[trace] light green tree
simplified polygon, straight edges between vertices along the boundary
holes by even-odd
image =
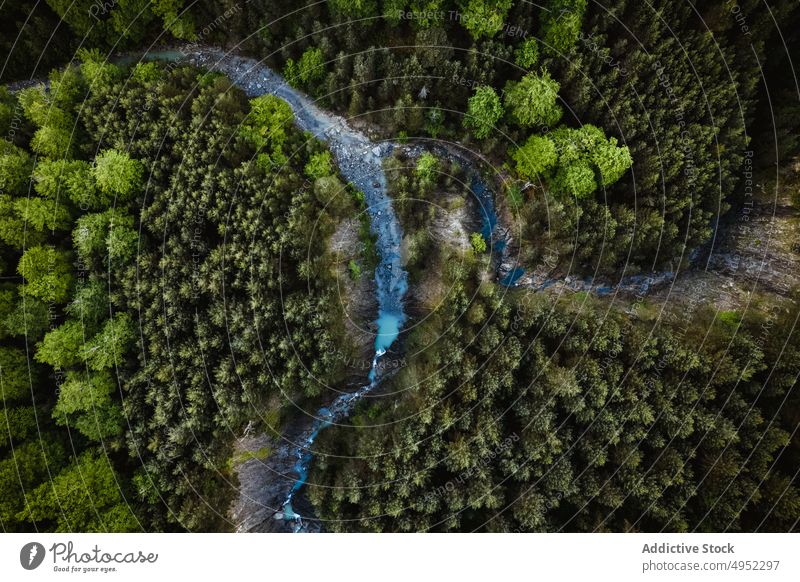
[[[56,159],[67,159],[72,157],[73,151],[72,129],[52,124],[43,126],[36,131],[31,141],[31,149],[35,152],[44,156]]]
[[[287,61],[284,73],[285,78],[292,84],[298,86],[308,88],[312,88],[325,77],[324,58],[322,51],[318,48],[309,48],[303,54],[300,59],[296,62],[291,59]]]
[[[377,15],[378,8],[376,0],[329,0],[328,3],[333,12],[352,18],[363,18]]]
[[[41,231],[30,230],[25,228],[25,224],[18,214],[16,206],[18,199],[6,194],[0,194],[0,240],[11,248],[21,249],[26,246],[38,245],[45,239]]]
[[[556,147],[552,140],[545,136],[539,136],[535,135],[530,137],[523,146],[513,151],[512,156],[516,163],[516,168],[519,173],[526,178],[532,180],[536,179],[550,170],[555,166],[558,159]]]
[[[105,241],[109,259],[112,261],[118,261],[126,265],[135,255],[139,237],[137,232],[134,227],[134,220],[132,216],[118,212],[114,212],[109,219],[108,234]]]
[[[100,213],[93,213],[82,216],[76,221],[72,236],[73,244],[75,250],[78,256],[84,264],[91,265],[95,259],[104,257],[106,253],[106,240],[108,236],[109,222],[109,214],[105,212]]]
[[[197,36],[195,33],[195,24],[190,10],[184,10],[184,0],[151,0],[152,12],[163,20],[164,28],[177,38],[185,40],[194,40]]]
[[[240,127],[241,134],[259,151],[259,165],[266,170],[273,164],[279,165],[285,162],[286,158],[282,151],[282,147],[287,138],[287,130],[293,120],[292,110],[286,102],[276,96],[267,94],[250,100],[251,109],[245,121]]]
[[[555,191],[577,195],[583,198],[591,182],[594,184],[593,192],[601,183],[605,188],[617,181],[631,166],[632,160],[628,147],[618,146],[616,138],[607,138],[602,129],[590,124],[586,124],[577,129],[562,127],[551,132],[547,135],[555,144],[558,155],[558,172],[552,185]],[[595,171],[599,174],[599,181],[594,177]],[[590,171],[593,175],[592,180],[587,179]]]
[[[125,355],[132,345],[135,338],[133,323],[128,313],[117,313],[110,319],[106,320],[101,329],[90,341],[83,346],[81,354],[91,369],[99,371],[105,369],[121,365]]]
[[[503,115],[503,107],[498,96],[493,88],[488,86],[485,86],[477,88],[473,96],[468,99],[468,109],[463,121],[464,127],[471,130],[474,136],[480,140],[490,135],[496,124]]]
[[[0,144],[0,192],[4,194],[25,194],[27,185],[30,179],[32,162],[29,154],[22,149],[2,141]]]
[[[99,279],[93,279],[78,287],[71,302],[67,306],[65,310],[71,317],[82,323],[87,330],[94,331],[97,327],[109,314],[109,300],[107,286],[107,282]]]
[[[61,370],[77,364],[81,362],[81,354],[86,338],[86,330],[80,321],[69,319],[59,326],[45,334],[44,338],[37,347],[35,358],[38,362],[46,363],[56,370]]]
[[[35,196],[19,198],[14,201],[14,208],[18,217],[28,228],[38,232],[51,231],[51,232],[67,230],[71,223],[70,214],[65,206],[55,201]]]
[[[123,428],[123,417],[121,409],[112,399],[117,387],[116,383],[108,371],[102,371],[87,375],[86,370],[68,372],[66,381],[62,385],[52,415],[57,424],[75,428],[91,440],[99,441],[120,435]]]
[[[316,179],[332,175],[333,169],[331,153],[327,150],[315,154],[310,157],[309,161],[305,166],[304,170],[307,176],[312,179]]]
[[[470,34],[475,41],[483,37],[490,38],[502,29],[508,12],[512,5],[512,0],[463,0],[459,3],[461,8],[460,17],[460,23]]]
[[[625,146],[618,146],[616,138],[612,137],[597,144],[591,153],[591,159],[597,167],[600,173],[603,186],[608,186],[618,181],[631,166],[633,161],[629,149]]]
[[[587,0],[549,0],[548,8],[542,20],[541,37],[547,53],[554,56],[566,54],[574,46],[578,39],[587,5]]]
[[[560,119],[563,113],[558,101],[559,83],[550,77],[549,73],[545,70],[540,74],[530,73],[526,75],[518,82],[510,82],[506,84],[504,99],[510,120],[519,125],[525,127],[539,125],[552,128]]]
[[[415,169],[415,173],[421,182],[428,184],[435,182],[437,176],[439,164],[438,159],[431,152],[424,152],[418,159]]]
[[[38,161],[33,173],[36,191],[45,198],[56,200],[68,199],[81,209],[100,209],[108,206],[109,200],[106,196],[98,195],[92,169],[88,162],[80,160],[43,160]]]
[[[577,161],[558,168],[550,184],[554,191],[563,195],[575,196],[579,200],[587,197],[598,188],[594,172],[590,165],[584,161]]]
[[[62,303],[66,300],[72,281],[71,269],[66,253],[52,247],[36,246],[25,251],[18,264],[17,271],[26,281],[23,287],[23,294],[38,298],[46,302]]]
[[[127,202],[142,186],[143,168],[140,162],[131,158],[127,152],[111,149],[103,152],[96,157],[92,172],[100,192],[105,195],[105,200],[109,205],[116,198],[122,202]]]
[[[535,38],[528,38],[521,43],[514,52],[514,60],[517,65],[528,70],[537,63],[539,58],[538,43]]]
[[[481,233],[475,232],[470,235],[470,243],[474,252],[477,253],[483,253],[487,250],[487,246],[486,242]]]
[[[0,324],[5,332],[11,336],[26,337],[30,341],[36,341],[41,338],[50,325],[47,303],[29,296],[27,297],[19,297],[15,303],[15,308],[7,314]]]

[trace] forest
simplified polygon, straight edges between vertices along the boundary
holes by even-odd
[[[322,346],[336,344],[347,353],[339,304],[333,300],[338,269],[325,243],[339,220],[354,213],[358,199],[339,180],[321,144],[295,128],[290,107],[270,95],[250,101],[224,77],[190,68],[141,63],[126,71],[89,52],[81,54],[81,65],[52,73],[47,92],[39,86],[3,96],[7,107],[24,111],[25,125],[2,155],[3,328],[2,364],[3,396],[2,524],[6,530],[46,528],[62,531],[116,531],[222,527],[225,518],[218,511],[230,480],[230,435],[240,432],[255,410],[277,427],[287,402],[317,396],[325,384],[338,381],[348,373],[343,357],[318,357]],[[86,494],[63,506],[65,493],[82,489]]]
[[[408,335],[409,363],[389,380],[385,396],[359,407],[345,439],[333,432],[322,434],[320,461],[315,467],[309,494],[330,531],[490,531],[494,532],[591,531],[789,531],[796,526],[800,497],[795,481],[798,454],[796,431],[800,403],[795,387],[798,371],[797,309],[771,305],[742,319],[733,311],[720,314],[697,302],[688,313],[659,318],[656,307],[641,299],[624,311],[612,311],[590,296],[563,299],[521,291],[506,296],[499,287],[481,281],[482,264],[473,256],[444,258],[447,299]]]
[[[372,288],[379,257],[363,193],[345,178],[327,144],[295,126],[291,105],[270,93],[251,98],[228,76],[191,64],[119,58],[165,49],[219,46],[259,59],[316,102],[377,141],[398,146],[382,163],[403,237],[403,267],[409,274],[408,323],[395,347],[405,365],[383,377],[377,394],[358,403],[345,425],[321,432],[305,490],[326,531],[572,531],[795,531],[800,517],[798,372],[797,288],[738,307],[711,305],[702,297],[662,304],[647,296],[606,299],[588,293],[560,294],[509,288],[497,281],[494,242],[483,236],[465,167],[431,146],[463,148],[493,187],[498,214],[512,234],[517,261],[527,269],[554,257],[553,277],[603,277],[700,269],[723,235],[753,206],[753,182],[765,198],[783,182],[795,189],[800,148],[800,101],[791,56],[800,56],[800,6],[783,0],[765,9],[757,0],[721,1],[545,0],[541,5],[512,0],[249,0],[22,0],[0,6],[3,66],[0,72],[0,434],[0,525],[3,531],[230,531],[229,507],[238,494],[236,439],[253,429],[279,441],[302,415],[366,376],[342,288]],[[331,248],[355,219],[358,238],[345,258]],[[441,225],[456,216],[472,217],[448,231]]]

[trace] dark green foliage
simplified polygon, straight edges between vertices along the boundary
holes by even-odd
[[[30,387],[31,385],[27,359],[24,350],[8,347],[0,347],[0,390],[2,402],[9,401],[24,400],[30,393]]]
[[[7,407],[0,410],[0,448],[5,448],[9,443],[23,441],[29,436],[35,434],[37,427],[37,421],[35,409],[31,406],[17,407]]]
[[[96,52],[85,51],[81,66],[52,76],[50,91],[35,86],[20,94],[21,107],[34,129],[29,146],[40,154],[36,168],[23,147],[7,146],[0,167],[7,188],[0,205],[4,256],[25,282],[1,288],[2,335],[36,348],[31,362],[20,347],[0,348],[0,378],[4,394],[3,443],[14,443],[15,455],[2,461],[4,472],[26,450],[34,410],[41,433],[55,440],[70,438],[79,456],[52,467],[52,485],[42,482],[49,474],[32,471],[24,486],[30,492],[27,510],[11,490],[3,526],[13,529],[47,528],[93,531],[140,529],[127,504],[143,516],[147,529],[216,529],[220,515],[208,508],[224,502],[229,440],[219,430],[240,430],[258,409],[266,413],[317,394],[345,376],[346,340],[326,243],[339,221],[355,212],[349,190],[337,176],[330,152],[295,128],[289,105],[269,95],[250,101],[225,78],[186,67],[137,66],[130,79]],[[68,128],[70,139],[61,147],[46,146],[42,131]],[[55,511],[67,490],[74,493],[62,514]],[[32,175],[37,196],[25,195]],[[93,443],[101,443],[107,456],[98,456]],[[138,469],[136,486],[127,487]]]
[[[700,309],[687,321],[683,312],[673,323],[628,317],[591,302],[558,302],[522,291],[512,296],[485,282],[460,257],[452,256],[444,272],[449,301],[413,329],[407,341],[411,362],[388,381],[391,398],[370,407],[370,419],[362,419],[364,406],[353,416],[354,432],[348,439],[333,430],[322,434],[319,445],[324,452],[309,479],[309,496],[334,530],[375,531],[689,531],[749,530],[765,516],[771,527],[790,529],[798,497],[797,485],[789,485],[796,468],[780,455],[797,456],[787,448],[799,400],[790,390],[799,367],[794,355],[800,345],[791,329],[797,313],[787,314],[785,325],[770,324],[774,338],[764,338],[764,315],[753,314],[738,332],[724,322],[713,322],[713,311]],[[790,500],[772,517],[763,510],[779,500],[781,486]],[[793,403],[786,408],[780,404],[787,394]]]
[[[336,354],[349,349],[326,242],[343,217],[359,215],[363,256],[347,264],[352,278],[366,277],[377,261],[363,198],[338,178],[330,153],[293,127],[289,106],[271,95],[249,101],[222,76],[175,65],[139,64],[130,71],[107,63],[107,51],[150,45],[161,33],[211,44],[231,39],[331,107],[377,125],[392,139],[480,140],[481,153],[505,162],[510,151],[521,179],[506,188],[518,223],[521,259],[533,265],[551,248],[583,272],[667,268],[708,239],[719,213],[740,203],[744,156],[768,169],[798,153],[800,116],[786,52],[797,52],[799,8],[785,2],[764,10],[757,0],[739,0],[752,34],[743,34],[725,3],[551,0],[542,8],[506,0],[338,0],[301,8],[284,0],[118,1],[24,0],[0,6],[5,79],[42,75],[41,68],[72,60],[76,47],[81,65],[50,74],[50,87],[0,94],[0,266],[7,281],[0,286],[0,521],[5,531],[120,531],[224,528],[231,436],[262,414],[275,414],[290,400],[314,408],[350,372]],[[345,528],[369,530],[788,530],[796,526],[800,497],[793,479],[800,457],[789,435],[797,426],[798,402],[793,390],[800,358],[787,312],[773,333],[763,335],[760,316],[698,313],[686,330],[567,303],[551,306],[525,295],[508,297],[476,278],[484,240],[474,236],[464,257],[443,253],[428,234],[443,196],[464,203],[455,186],[463,172],[432,157],[387,162],[413,284],[432,268],[449,290],[441,309],[413,328],[405,348],[418,356],[387,383],[393,400],[356,411],[356,437],[331,429],[319,443],[331,452],[356,458],[319,457],[312,481],[336,487],[310,491],[322,514]],[[446,18],[403,19],[402,9]]]
[[[344,363],[327,345],[348,349],[325,243],[341,217],[355,213],[349,195],[322,146],[294,128],[288,104],[269,94],[249,101],[223,77],[209,78],[198,86],[196,69],[180,67],[130,80],[116,102],[106,98],[103,90],[88,98],[82,119],[91,137],[129,145],[128,154],[148,167],[148,200],[141,215],[142,231],[116,213],[88,214],[77,221],[89,231],[84,245],[79,233],[75,237],[84,260],[101,269],[106,252],[112,259],[110,303],[128,309],[99,325],[80,352],[91,370],[122,370],[127,422],[126,447],[143,459],[147,477],[140,479],[135,499],[143,508],[148,529],[212,529],[224,526],[213,508],[226,505],[230,431],[237,432],[260,413],[315,395],[344,376]],[[83,402],[59,404],[72,418],[95,421]],[[122,227],[129,251],[117,256],[114,236]],[[99,435],[112,434],[105,421],[115,410],[104,405]],[[154,105],[142,115],[140,103],[150,95]],[[109,391],[105,381],[99,398],[107,404]],[[69,306],[72,318],[78,315],[78,307]],[[161,496],[150,495],[153,485]]]
[[[4,455],[0,462],[0,519],[5,531],[33,531],[34,529],[27,511],[30,501],[30,492],[40,484],[49,484],[49,477],[55,474],[65,463],[65,454],[63,446],[49,438],[27,440],[20,444],[15,443],[14,455]],[[58,513],[53,513],[51,517],[55,517]]]
[[[46,2],[39,0],[14,0],[0,3],[0,52],[3,56],[4,64],[0,78],[0,82],[6,83],[15,80],[32,78],[45,72],[51,68],[62,64],[70,58],[70,30],[61,23],[59,17]]]

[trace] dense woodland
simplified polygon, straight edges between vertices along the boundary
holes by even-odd
[[[608,274],[675,268],[706,249],[719,222],[751,202],[743,179],[784,167],[800,153],[800,107],[789,56],[800,53],[800,8],[794,2],[720,1],[547,0],[540,6],[513,0],[336,0],[298,3],[281,0],[21,0],[0,6],[1,83],[50,76],[47,85],[0,93],[0,431],[0,526],[5,531],[227,530],[225,511],[236,487],[230,444],[252,420],[263,431],[280,432],[298,401],[316,406],[352,373],[342,355],[351,349],[335,287],[342,270],[327,250],[327,241],[342,220],[363,213],[363,197],[342,181],[324,146],[295,129],[288,105],[270,95],[250,101],[223,76],[173,64],[110,65],[107,55],[179,43],[224,44],[259,57],[322,103],[391,140],[462,142],[495,171],[498,204],[511,218],[523,265],[535,264],[553,250],[572,270]],[[437,274],[442,300],[403,341],[410,363],[385,380],[387,397],[365,401],[348,427],[323,432],[307,493],[330,530],[367,531],[792,530],[800,514],[798,427],[796,309],[783,299],[742,314],[697,305],[660,317],[646,300],[618,307],[581,295],[568,299],[507,290],[486,279],[486,242],[471,232],[471,249],[436,248],[427,231],[433,216],[425,204],[443,191],[464,195],[461,170],[429,155],[415,160],[388,160],[386,170],[410,248],[408,268],[413,286],[430,283],[425,271]],[[350,277],[369,277],[376,258],[362,219],[362,258],[349,264]]]
[[[638,300],[623,313],[587,296],[553,301],[555,297],[523,291],[506,294],[501,287],[480,281],[484,266],[472,255],[440,257],[448,294],[442,304],[409,333],[408,362],[386,385],[387,396],[364,403],[352,420],[354,427],[321,435],[321,454],[309,480],[309,495],[331,531],[784,531],[795,529],[800,509],[800,493],[795,478],[800,459],[796,436],[800,407],[795,384],[800,367],[800,344],[792,330],[800,313],[774,304],[743,319],[736,312],[715,312],[698,302],[687,312],[659,318],[657,307]]]
[[[516,174],[502,175],[514,205],[520,204],[518,225],[525,258],[534,263],[547,245],[581,271],[612,273],[624,265],[631,271],[673,267],[686,263],[692,251],[709,240],[721,214],[743,203],[744,155],[751,150],[765,169],[797,153],[800,112],[790,74],[789,55],[797,52],[800,8],[784,0],[765,10],[758,0],[733,3],[663,0],[651,5],[632,1],[547,0],[540,9],[526,2],[469,0],[336,0],[299,9],[295,2],[256,0],[242,5],[236,1],[124,0],[98,11],[93,0],[48,1],[51,10],[64,17],[75,40],[86,39],[109,50],[180,39],[202,43],[228,42],[263,58],[329,106],[379,123],[388,135],[420,136],[462,141],[493,155],[500,169],[514,156]],[[601,128],[612,142],[621,144],[627,152],[606,147],[597,160],[575,151],[574,139],[566,157],[544,164],[554,153],[544,138],[559,127],[577,129],[587,124]],[[39,7],[34,22],[46,28],[50,12]],[[28,60],[21,51],[12,51],[11,57]]]
[[[190,68],[140,64],[127,71],[96,59],[96,53],[84,53],[80,67],[51,74],[49,92],[39,87],[3,96],[6,106],[24,110],[25,127],[3,151],[1,167],[4,189],[0,222],[3,243],[2,336],[3,425],[0,517],[4,529],[122,530],[224,527],[220,510],[230,492],[230,441],[250,419],[278,428],[284,404],[318,395],[327,384],[341,380],[345,360],[322,348],[336,344],[345,355],[348,341],[341,337],[342,317],[335,295],[335,275],[325,242],[340,219],[355,213],[355,196],[339,179],[322,144],[295,129],[289,105],[270,95],[250,101],[226,79]],[[88,479],[84,495],[65,501],[81,478]]]

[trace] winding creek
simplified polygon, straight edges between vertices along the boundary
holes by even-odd
[[[376,236],[376,246],[380,259],[375,271],[376,296],[378,307],[374,353],[367,384],[353,392],[342,394],[305,421],[310,424],[291,440],[294,479],[279,508],[273,512],[272,518],[286,522],[294,532],[307,531],[308,524],[292,504],[305,484],[314,455],[312,448],[317,436],[326,428],[347,418],[359,401],[379,384],[378,362],[398,337],[407,317],[402,303],[408,288],[407,275],[401,264],[402,232],[392,206],[382,165],[395,146],[389,143],[376,144],[362,133],[350,127],[343,118],[322,110],[307,96],[291,87],[281,76],[259,61],[214,48],[201,48],[151,52],[142,57],[147,60],[162,60],[188,63],[225,74],[251,98],[269,93],[284,99],[292,108],[297,126],[327,143],[337,162],[342,176],[364,193],[372,231]],[[468,172],[470,188],[480,207],[482,236],[492,244],[498,282],[503,285],[542,289],[558,284],[574,291],[585,290],[604,295],[626,286],[633,292],[646,292],[653,280],[650,276],[630,277],[614,286],[597,286],[591,279],[570,281],[548,279],[536,280],[514,261],[510,254],[510,234],[508,228],[499,228],[493,190],[469,155],[434,146],[423,148],[458,161]],[[665,281],[673,277],[670,273],[660,275]]]
[[[378,305],[377,327],[372,364],[368,376],[369,383],[354,392],[340,395],[328,405],[319,409],[307,428],[294,441],[293,449],[295,480],[275,517],[292,523],[293,531],[305,531],[304,518],[292,507],[295,497],[305,484],[314,454],[311,446],[323,429],[348,417],[355,405],[379,383],[378,362],[396,340],[406,320],[403,299],[408,289],[407,276],[401,265],[402,233],[387,192],[386,177],[382,168],[383,158],[390,154],[393,148],[392,144],[376,144],[363,134],[348,126],[344,119],[321,110],[305,95],[289,86],[282,77],[255,59],[241,57],[216,49],[200,49],[189,53],[170,51],[150,53],[144,58],[186,62],[211,70],[223,72],[250,97],[271,93],[285,100],[292,108],[297,126],[327,143],[335,157],[343,177],[364,193],[372,231],[376,238],[376,248],[380,259],[375,271],[376,297]]]
[[[186,46],[175,50],[162,50],[116,58],[119,64],[130,64],[144,59],[184,63],[224,73],[251,98],[269,93],[286,101],[293,110],[296,124],[327,144],[336,159],[341,175],[363,192],[380,260],[375,270],[375,285],[378,308],[374,353],[367,384],[352,392],[342,394],[311,416],[304,417],[302,427],[285,440],[289,449],[285,455],[293,460],[289,469],[270,468],[276,476],[285,477],[288,472],[295,473],[291,480],[277,480],[269,496],[275,503],[261,505],[266,513],[259,523],[270,519],[286,523],[292,531],[309,531],[307,522],[293,506],[298,494],[305,484],[314,455],[312,446],[322,430],[347,418],[357,403],[380,383],[379,361],[397,339],[407,318],[404,308],[404,298],[408,289],[407,275],[402,266],[401,257],[402,232],[387,192],[387,181],[382,167],[383,161],[395,148],[394,144],[372,142],[367,136],[349,126],[343,118],[322,110],[307,96],[291,87],[281,76],[259,61],[213,47]],[[509,287],[524,287],[537,290],[558,286],[574,291],[589,291],[605,296],[616,290],[645,294],[651,286],[672,280],[672,273],[626,277],[612,285],[598,285],[590,279],[553,279],[527,272],[512,258],[510,230],[501,224],[495,205],[493,189],[478,168],[478,162],[467,152],[462,153],[434,145],[412,147],[418,153],[427,150],[456,161],[467,170],[471,190],[480,207],[482,234],[492,245],[498,282]],[[27,81],[18,84],[20,88],[39,81]]]

